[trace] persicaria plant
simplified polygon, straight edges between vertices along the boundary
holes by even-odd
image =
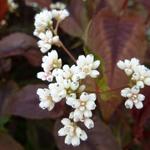
[[[44,0],[0,0],[0,87],[0,150],[10,149],[13,150],[43,150],[47,149],[54,150],[70,150],[74,149],[81,150],[150,150],[150,144],[150,60],[150,0]]]

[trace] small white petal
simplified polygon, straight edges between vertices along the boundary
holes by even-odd
[[[93,120],[89,119],[85,119],[84,123],[87,128],[90,129],[94,127],[94,123]]]
[[[80,144],[80,139],[76,136],[74,136],[71,141],[72,145],[75,146],[79,146]]]
[[[143,107],[143,103],[141,102],[137,102],[139,103],[135,103],[135,107],[138,109],[142,109]]]
[[[144,101],[145,97],[143,94],[138,94],[138,100],[140,101]]]
[[[86,139],[88,138],[86,133],[83,129],[80,136],[80,137],[82,141],[88,140]]]
[[[86,108],[89,110],[94,110],[96,107],[96,105],[94,101],[91,101],[89,100],[86,105]]]
[[[127,101],[126,99],[125,106],[127,109],[132,109],[133,108],[133,104],[132,100],[128,99]]]
[[[149,77],[145,79],[144,82],[147,86],[150,86],[150,77]]]
[[[71,136],[67,135],[65,138],[65,144],[70,145],[71,144],[71,140],[72,140]]]
[[[96,70],[92,70],[90,74],[91,77],[94,78],[98,77],[100,73],[98,73],[100,72]]]
[[[85,110],[84,112],[84,116],[88,118],[91,117],[92,117],[92,112],[89,110]]]
[[[61,120],[61,123],[64,125],[69,125],[70,124],[70,120],[67,118],[65,118]]]
[[[59,137],[60,136],[64,136],[67,135],[67,131],[65,127],[61,128],[58,132]]]
[[[122,70],[126,69],[125,68],[125,65],[123,61],[119,60],[121,61],[118,61],[117,65],[119,69],[120,68]]]

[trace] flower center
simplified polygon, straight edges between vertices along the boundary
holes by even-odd
[[[90,73],[90,69],[91,71],[90,67],[86,66],[83,68],[83,72],[88,73],[86,74]]]
[[[131,97],[131,98],[134,102],[137,98],[137,94],[133,94]]]
[[[142,76],[141,75],[140,80],[144,80],[144,76]]]

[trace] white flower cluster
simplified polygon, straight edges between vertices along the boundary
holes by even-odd
[[[38,14],[36,14],[35,18],[34,27],[35,25],[34,35],[38,37],[40,39],[38,43],[38,47],[39,46],[42,53],[45,53],[51,49],[52,45],[59,45],[59,36],[57,34],[57,30],[59,23],[65,19],[65,18],[69,16],[69,13],[65,8],[60,10],[56,9],[49,10],[45,9],[43,10]],[[54,26],[55,24],[55,28]]]
[[[37,95],[38,93],[40,99],[40,103],[39,106],[43,109],[48,109],[49,111],[53,109],[56,103],[60,102],[60,101],[65,99],[66,104],[72,107],[74,111],[70,112],[69,119],[63,119],[61,123],[65,126],[63,128],[59,130],[59,135],[62,136],[66,136],[65,141],[66,144],[71,144],[74,146],[78,146],[80,143],[80,139],[84,141],[85,140],[87,139],[87,135],[86,135],[85,131],[84,131],[78,127],[77,123],[79,122],[83,122],[85,126],[89,129],[93,128],[94,127],[94,123],[92,119],[92,110],[94,110],[96,106],[95,102],[96,100],[96,94],[92,93],[88,93],[84,91],[86,87],[86,86],[81,84],[81,81],[87,77],[88,76],[95,78],[99,75],[99,71],[96,69],[100,66],[100,61],[98,60],[94,61],[94,55],[90,54],[86,56],[83,55],[79,56],[76,62],[76,66],[75,64],[70,67],[66,64],[62,66],[62,62],[57,53],[54,49],[52,51],[48,53],[48,55],[43,57],[42,62],[43,60],[42,65],[43,71],[38,73],[37,77],[45,81],[47,81],[51,82],[48,87],[49,88],[39,89],[37,91]]]
[[[135,86],[134,84],[133,87],[129,88],[126,88],[121,91],[121,95],[124,97],[128,98],[126,102],[125,103],[126,108],[130,109],[134,108],[133,107],[134,104],[136,108],[139,109],[143,108],[143,104],[142,101],[144,101],[145,97],[144,95],[139,93],[140,91],[140,89],[144,88],[145,85],[150,86],[150,69],[149,69],[143,65],[141,65],[139,60],[135,58],[130,59],[132,60],[125,59],[124,61],[118,61],[117,66],[126,73],[126,75],[130,77],[133,82],[135,82]]]
[[[72,112],[69,114],[69,118],[64,118],[61,122],[65,126],[58,131],[59,136],[65,136],[65,143],[69,145],[77,146],[80,144],[80,140],[85,141],[87,138],[87,133],[78,126],[78,122],[83,122],[86,128],[90,129],[94,127],[94,123],[92,119],[92,112],[96,107],[95,101],[96,101],[96,93],[89,93],[85,92],[86,86],[82,84],[83,79],[87,77],[95,78],[99,76],[99,71],[97,70],[100,64],[99,60],[94,61],[94,55],[90,54],[86,56],[80,55],[76,61],[73,57],[75,64],[70,67],[66,64],[62,66],[62,60],[58,56],[57,50],[52,50],[45,56],[43,56],[41,66],[43,70],[37,74],[37,78],[41,79],[41,80],[50,82],[47,88],[43,88],[45,89],[39,88],[37,91],[37,95],[39,96],[40,102],[39,107],[43,109],[50,111],[55,107],[55,104],[65,99],[66,104],[72,108]],[[57,29],[60,22],[66,18],[69,14],[64,5],[60,3],[56,3],[51,5],[52,11],[44,10],[35,16],[35,28],[34,35],[40,38],[38,45],[43,53],[44,53],[51,49],[53,44],[58,45],[63,42],[59,41],[59,37],[57,33]],[[56,26],[55,28],[53,27],[54,23]]]
[[[14,12],[18,7],[18,4],[16,3],[12,0],[7,0],[8,5],[9,9],[10,12]]]

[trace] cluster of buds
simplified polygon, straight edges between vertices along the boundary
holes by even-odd
[[[100,60],[94,60],[94,56],[91,54],[86,55],[88,56],[80,55],[77,60],[73,59],[75,64],[70,67],[68,64],[62,65],[62,61],[58,54],[56,50],[51,50],[47,55],[43,56],[42,60],[42,64],[41,66],[43,70],[37,74],[37,78],[41,79],[41,80],[49,82],[48,88],[40,88],[37,90],[37,94],[40,100],[39,107],[43,109],[50,111],[55,107],[55,104],[61,101],[65,101],[66,105],[68,105],[72,110],[67,118],[62,119],[61,123],[65,126],[58,131],[58,136],[65,136],[65,143],[68,145],[78,146],[80,144],[80,140],[85,141],[88,137],[85,131],[78,126],[79,122],[83,123],[88,130],[94,127],[94,123],[92,119],[92,112],[96,107],[95,101],[96,101],[96,93],[87,93],[85,90],[87,86],[82,83],[87,77],[96,78],[100,75],[99,71],[97,70],[100,64]],[[35,29],[34,34],[41,39],[37,42],[41,50],[41,52],[45,53],[51,49],[52,43],[57,45],[60,41],[59,37],[57,33],[57,28],[60,22],[66,18],[69,14],[65,7],[59,3],[51,5],[52,11],[44,10],[35,16]],[[56,28],[53,27],[54,23],[52,22],[54,18],[56,22]]]
[[[53,4],[51,5],[53,9],[49,10],[45,9],[40,12],[40,13],[35,16],[35,24],[34,22],[35,28],[34,35],[38,37],[40,39],[38,43],[38,47],[39,46],[42,53],[46,53],[47,52],[51,49],[52,45],[59,45],[59,37],[57,33],[57,30],[60,23],[62,21],[67,17],[69,16],[69,12],[65,9],[64,4],[58,3],[57,5]]]
[[[132,60],[125,59],[124,61],[118,61],[117,66],[122,70],[124,70],[125,74],[130,77],[131,81],[134,83],[132,87],[130,88],[126,88],[121,91],[121,95],[127,99],[125,103],[125,107],[129,109],[132,109],[135,104],[135,106],[137,109],[141,109],[143,108],[143,104],[142,102],[144,101],[145,97],[143,94],[140,94],[140,89],[144,88],[146,86],[144,85],[150,86],[150,69],[149,69],[143,65],[141,65],[139,60],[135,58],[130,59]]]

